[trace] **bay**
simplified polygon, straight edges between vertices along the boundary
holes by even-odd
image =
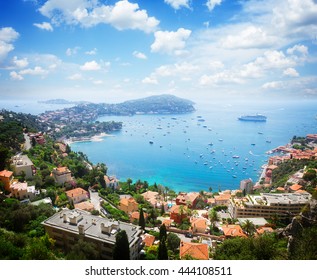
[[[72,150],[85,152],[93,163],[102,162],[108,166],[108,175],[115,175],[123,181],[130,177],[134,182],[138,179],[167,186],[177,191],[193,191],[208,190],[211,186],[214,191],[239,188],[240,181],[247,178],[257,181],[261,170],[261,166],[266,163],[269,156],[266,152],[278,146],[287,144],[294,135],[303,136],[309,133],[316,133],[317,123],[315,117],[317,113],[316,101],[308,100],[280,102],[251,102],[243,100],[226,102],[222,101],[196,104],[196,112],[182,115],[146,115],[124,116],[103,116],[98,121],[123,121],[123,129],[112,134],[112,137],[104,137],[102,141],[76,142],[71,144]],[[267,122],[245,122],[236,120],[240,115],[261,113],[267,116]]]

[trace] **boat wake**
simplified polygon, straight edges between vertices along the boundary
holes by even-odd
[[[261,155],[258,155],[254,154],[250,149],[249,154],[250,154],[254,156],[258,156],[257,157]]]

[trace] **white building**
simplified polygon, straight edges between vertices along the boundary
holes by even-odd
[[[12,158],[11,168],[13,169],[15,177],[16,176],[18,176],[22,174],[22,172],[24,172],[26,176],[27,179],[32,177],[35,171],[35,168],[32,162],[28,157],[27,155],[17,155],[13,157]]]

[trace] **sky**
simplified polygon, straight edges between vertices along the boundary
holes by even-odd
[[[317,99],[317,0],[119,0],[0,0],[0,99],[42,100],[57,98],[98,102],[116,102],[159,94],[172,94],[195,101],[233,98],[249,100],[265,99],[269,100],[305,98]]]

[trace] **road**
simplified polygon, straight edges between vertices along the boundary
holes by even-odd
[[[100,198],[98,192],[93,192],[90,190],[89,189],[91,203],[94,205],[95,210],[96,210],[100,211],[101,207],[100,206]]]

